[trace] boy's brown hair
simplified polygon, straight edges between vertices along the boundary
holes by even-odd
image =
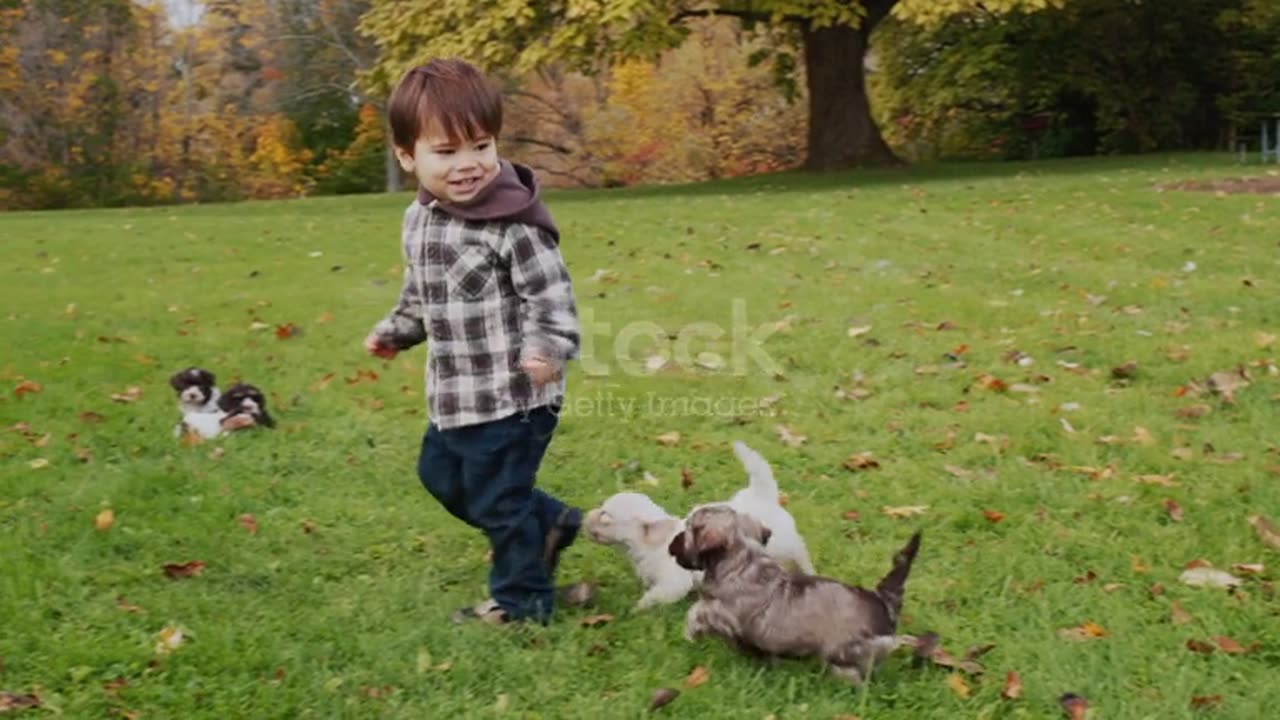
[[[488,79],[473,66],[459,59],[437,59],[406,72],[392,94],[388,104],[388,117],[394,144],[411,155],[417,139],[426,132],[443,132],[454,144],[467,139],[489,135],[495,138],[500,134],[503,116],[501,95]]]

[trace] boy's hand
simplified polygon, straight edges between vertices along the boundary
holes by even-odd
[[[398,351],[395,347],[389,344],[377,333],[372,332],[364,339],[364,345],[367,351],[372,355],[386,359],[392,359],[397,355]]]
[[[520,367],[530,378],[534,387],[538,388],[558,378],[559,373],[549,361],[539,356],[531,356],[521,360]]]

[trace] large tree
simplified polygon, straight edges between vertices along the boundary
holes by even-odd
[[[374,86],[385,90],[403,70],[437,55],[461,56],[487,68],[522,72],[560,61],[589,72],[621,57],[651,56],[684,41],[686,19],[713,14],[731,16],[772,28],[779,44],[775,57],[783,71],[792,63],[792,53],[802,56],[809,108],[807,168],[815,171],[898,163],[873,120],[865,88],[864,64],[872,30],[892,11],[925,23],[961,11],[995,12],[1060,4],[1063,0],[601,0],[373,0],[361,26],[382,48],[381,60],[369,77]]]

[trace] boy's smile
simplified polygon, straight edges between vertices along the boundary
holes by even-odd
[[[425,189],[438,199],[455,204],[464,203],[472,199],[499,174],[499,163],[495,138],[485,135],[454,141],[441,133],[428,133],[417,139],[412,156],[397,147],[396,152],[402,167],[409,172],[413,172]]]

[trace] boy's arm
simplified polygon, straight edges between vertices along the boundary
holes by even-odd
[[[577,357],[580,344],[580,334],[575,300],[568,271],[556,244],[549,234],[529,225],[514,223],[508,231],[504,251],[509,262],[513,287],[525,302],[521,319],[523,342],[521,360],[541,358],[558,370],[570,359]]]
[[[393,347],[397,350],[406,350],[427,340],[425,321],[425,305],[416,276],[415,260],[411,242],[410,231],[415,215],[412,211],[406,213],[402,243],[405,267],[402,285],[397,302],[388,315],[375,325],[372,334],[385,344]]]

